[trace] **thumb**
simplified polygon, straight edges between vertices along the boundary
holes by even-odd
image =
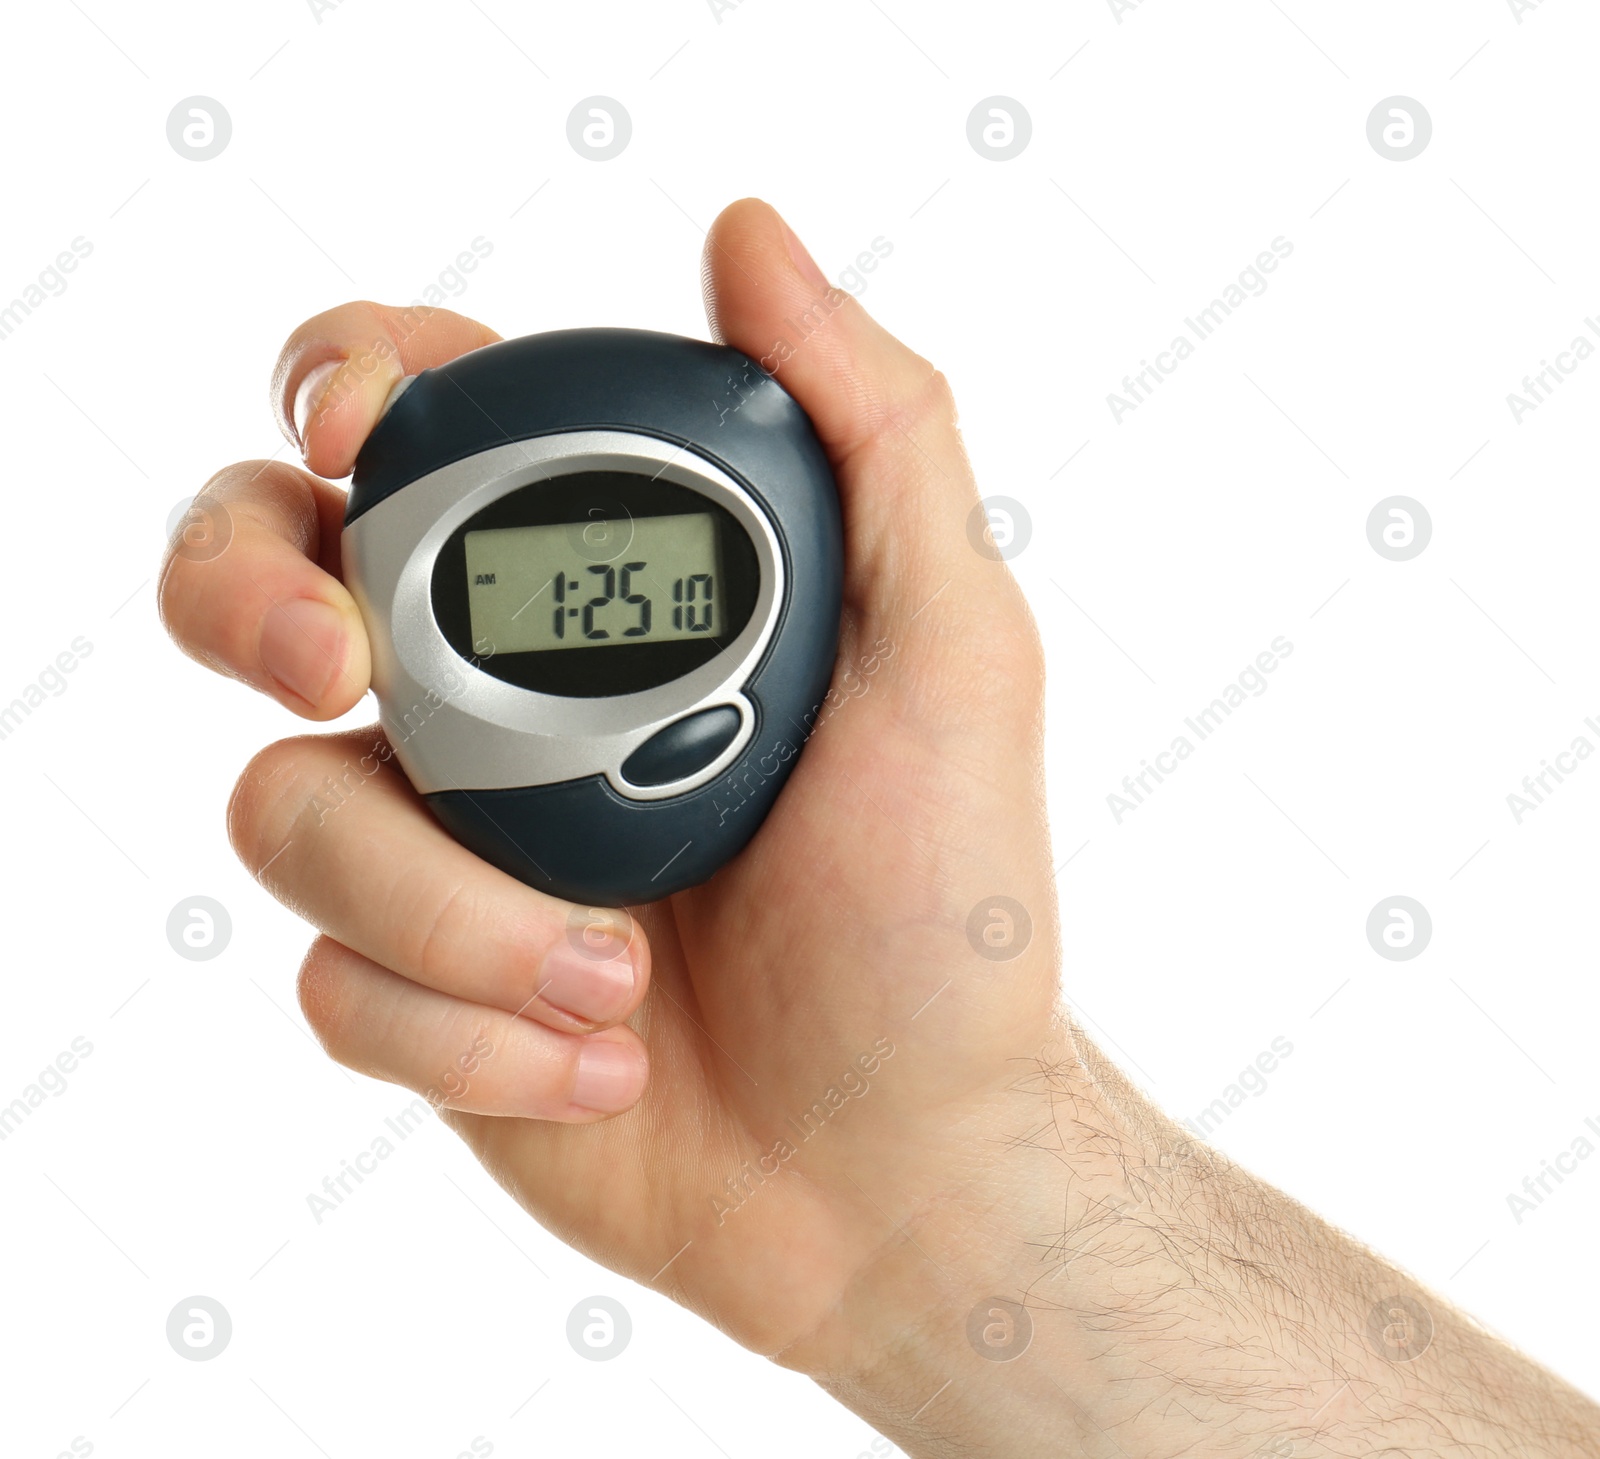
[[[701,276],[713,336],[756,360],[807,410],[839,481],[846,534],[855,567],[883,567],[890,582],[899,582],[914,564],[917,577],[941,573],[932,586],[984,563],[968,541],[967,526],[978,499],[957,427],[955,406],[945,376],[874,321],[855,298],[830,284],[802,244],[775,210],[760,200],[745,198],[722,211],[707,235]]]

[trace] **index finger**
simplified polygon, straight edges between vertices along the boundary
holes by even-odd
[[[366,635],[355,602],[339,580],[339,534],[344,511],[343,492],[280,462],[246,462],[217,472],[196,499],[191,514],[208,527],[200,540],[192,540],[187,526],[169,543],[158,590],[163,619],[180,648],[208,666],[252,685],[308,719],[327,720],[347,712],[367,692],[370,663]],[[281,424],[319,475],[344,476],[382,411],[394,380],[446,362],[499,336],[474,320],[423,305],[400,309],[358,301],[317,316],[298,327],[284,345],[273,373],[274,406]]]
[[[380,417],[394,385],[404,377],[448,362],[467,352],[498,341],[500,336],[483,324],[454,312],[419,303],[402,307],[357,300],[309,319],[292,333],[282,349],[272,377],[272,400],[281,430],[300,451],[308,468],[326,479],[348,476],[362,444]]]

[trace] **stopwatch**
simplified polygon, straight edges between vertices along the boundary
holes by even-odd
[[[398,382],[354,466],[342,539],[344,577],[367,623],[381,724],[397,761],[439,822],[469,850],[533,887],[587,906],[655,900],[706,881],[754,837],[804,748],[826,694],[837,648],[842,586],[842,530],[835,481],[809,418],[773,375],[737,349],[636,329],[581,329],[504,340]]]

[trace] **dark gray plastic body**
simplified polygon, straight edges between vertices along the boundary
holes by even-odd
[[[686,795],[658,801],[628,801],[600,777],[518,789],[441,792],[426,798],[436,817],[464,846],[533,887],[585,905],[617,905],[652,900],[704,882],[744,847],[759,828],[793,767],[828,689],[836,653],[842,589],[842,533],[836,488],[825,456],[804,410],[754,360],[730,348],[658,333],[594,328],[505,340],[418,375],[373,431],[356,461],[346,523],[437,468],[511,441],[587,429],[618,429],[648,434],[696,452],[732,475],[763,509],[777,530],[785,558],[785,597],[766,654],[742,687],[758,720],[747,749],[721,776]]]

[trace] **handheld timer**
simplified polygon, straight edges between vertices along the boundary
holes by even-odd
[[[745,354],[723,346],[634,330],[591,328],[497,342],[401,382],[356,461],[343,532],[344,575],[368,625],[381,721],[399,764],[440,822],[467,848],[535,888],[593,906],[652,900],[705,881],[754,836],[789,774],[826,691],[836,651],[842,587],[841,521],[834,480],[808,417],[784,389]]]

